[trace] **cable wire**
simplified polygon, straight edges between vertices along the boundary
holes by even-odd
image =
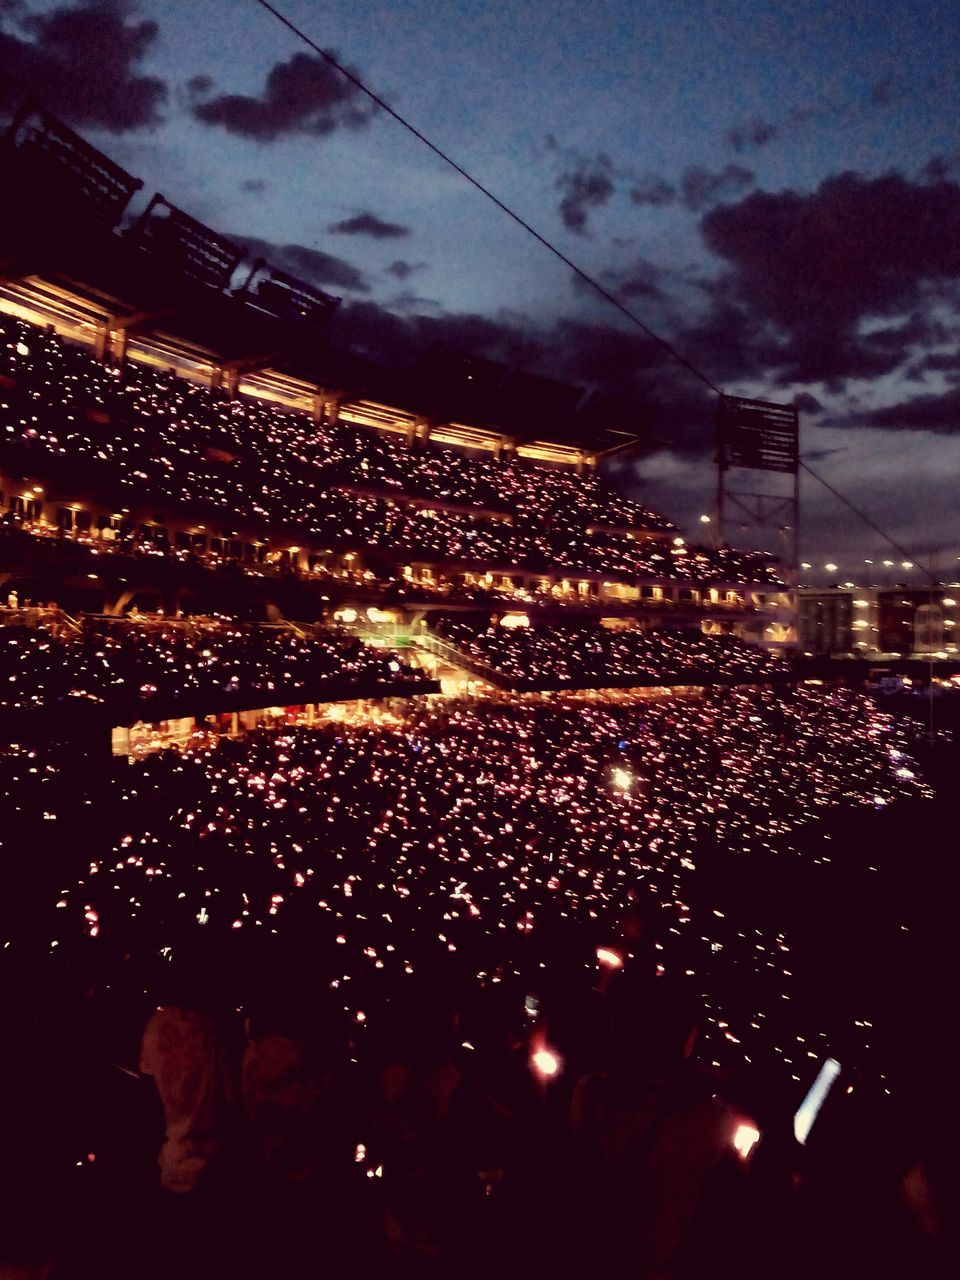
[[[667,352],[684,368],[718,396],[723,396],[723,391],[669,342],[654,331],[597,280],[572,260],[461,165],[432,141],[352,72],[313,40],[295,23],[268,0],[254,0],[257,4],[271,15],[322,59],[511,219],[654,342]],[[802,460],[800,466],[829,491],[852,512],[907,559],[917,563],[916,559],[869,517]],[[933,580],[930,568],[919,566]]]
[[[305,32],[267,0],[254,0],[357,88],[361,92],[441,159],[593,289],[712,391],[719,395],[721,391],[708,376],[698,369],[667,341],[650,328],[612,293],[572,260],[438,146],[364,83],[352,72],[310,38]]]
[[[801,460],[800,467],[816,480],[870,528],[878,534],[906,560],[916,565],[930,578],[932,583],[936,584],[936,579],[932,569],[917,561],[915,557],[838,490],[805,462]]]

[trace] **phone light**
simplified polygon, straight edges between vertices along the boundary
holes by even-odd
[[[760,1137],[760,1131],[752,1124],[748,1122],[741,1122],[734,1131],[733,1144],[738,1154],[742,1160],[747,1160]]]
[[[544,1079],[551,1079],[559,1073],[561,1066],[561,1061],[558,1055],[548,1048],[543,1046],[531,1055],[531,1063],[535,1071]]]
[[[831,1086],[841,1071],[840,1063],[829,1057],[823,1064],[809,1091],[794,1116],[794,1135],[799,1144],[804,1145]]]

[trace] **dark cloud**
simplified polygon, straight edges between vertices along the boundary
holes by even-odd
[[[729,143],[738,152],[754,149],[761,149],[784,136],[792,134],[814,121],[825,121],[832,117],[850,113],[849,104],[832,104],[825,107],[807,107],[792,109],[780,121],[774,122],[758,117],[735,125],[729,129],[726,136]]]
[[[921,176],[932,182],[937,182],[949,180],[955,175],[960,167],[960,153],[949,156],[934,156],[926,164],[921,171]]]
[[[412,274],[426,269],[428,263],[422,262],[412,263],[403,259],[397,259],[390,264],[386,269],[387,273],[391,274],[399,280],[407,280]]]
[[[377,239],[391,239],[407,237],[410,233],[410,228],[400,224],[386,221],[372,213],[363,211],[351,218],[329,225],[328,230],[332,234],[361,235]]]
[[[399,366],[413,367],[428,351],[440,349],[475,355],[521,367],[537,367],[542,357],[543,347],[532,327],[518,320],[498,319],[468,313],[433,315],[399,315],[388,308],[368,300],[357,300],[342,306],[334,318],[334,342],[376,361]]]
[[[822,413],[824,406],[815,396],[808,392],[802,392],[794,396],[794,405],[801,413],[812,414]],[[827,452],[835,452],[833,449]]]
[[[372,360],[412,368],[429,352],[441,350],[483,357],[522,370],[619,397],[637,406],[638,418],[659,437],[686,449],[708,448],[713,434],[711,400],[699,385],[677,373],[676,365],[662,349],[643,336],[609,325],[562,318],[550,326],[537,325],[523,315],[502,315],[494,318],[468,313],[417,313],[416,304],[404,299],[405,314],[368,300],[351,301],[340,308],[333,319],[332,341]]]
[[[658,299],[663,297],[662,291],[652,277],[642,273],[631,273],[619,286],[618,291],[621,297],[628,300],[637,298]]]
[[[807,463],[819,463],[835,456],[844,454],[847,450],[841,447],[827,447],[823,448],[810,450],[803,449],[803,460]]]
[[[387,306],[394,311],[418,313],[431,312],[438,312],[442,310],[441,303],[437,300],[421,296],[409,291],[405,291],[390,299]]]
[[[755,180],[754,172],[741,165],[732,162],[717,172],[698,167],[691,167],[685,170],[677,185],[649,175],[630,189],[630,200],[637,206],[664,207],[680,203],[693,212],[699,212],[713,203],[742,194]]]
[[[160,109],[168,98],[168,86],[161,78],[140,74],[140,64],[155,43],[159,32],[156,22],[131,18],[128,7],[117,0],[89,0],[72,6],[62,6],[35,15],[21,5],[0,7],[0,82],[7,76],[12,82],[11,97],[33,94],[50,110],[74,125],[120,133],[157,125],[161,120]]]
[[[193,115],[203,123],[224,128],[230,133],[262,142],[293,135],[324,136],[339,128],[362,128],[370,122],[374,109],[356,87],[319,56],[297,53],[286,62],[276,64],[269,72],[261,95],[223,94],[206,98],[213,86],[208,82],[199,89],[194,88]]]
[[[323,288],[343,289],[356,293],[365,293],[369,291],[369,283],[363,273],[351,263],[313,248],[295,243],[277,244],[251,237],[231,236],[230,239],[246,248],[251,255],[263,257],[272,265]]]
[[[759,118],[755,118],[750,121],[732,126],[727,133],[727,139],[734,149],[741,152],[751,146],[758,148],[762,148],[774,139],[780,131],[779,127],[771,122]]]
[[[906,92],[903,82],[893,73],[889,73],[870,85],[869,92],[869,99],[872,104],[883,107],[891,105],[904,97]]]
[[[684,173],[680,186],[682,201],[689,210],[697,212],[718,201],[739,195],[755,183],[755,174],[743,166],[732,162],[716,173],[697,167],[690,168]]]
[[[952,375],[960,372],[960,347],[950,352],[930,352],[912,364],[906,372],[909,377],[916,379],[922,379],[927,372],[942,373],[946,375]]]
[[[775,122],[759,117],[737,123],[728,130],[726,136],[728,143],[738,152],[763,148],[783,136],[791,134],[812,122],[824,123],[834,119],[852,119],[876,108],[885,108],[902,100],[908,94],[904,82],[895,73],[888,73],[869,85],[866,95],[835,100],[814,106],[795,108]]]
[[[955,387],[941,394],[923,395],[889,406],[857,415],[858,425],[901,430],[923,430],[943,434],[960,432],[960,387]]]
[[[257,194],[261,194],[268,189],[270,183],[264,179],[244,179],[241,184],[241,190],[246,193]]]
[[[953,183],[917,184],[893,173],[871,180],[849,172],[826,180],[810,194],[754,192],[739,202],[709,210],[700,223],[705,244],[726,264],[727,271],[711,286],[714,314],[733,308],[749,313],[754,333],[742,335],[755,354],[753,368],[745,361],[743,373],[775,368],[782,382],[879,376],[898,367],[917,343],[930,340],[933,333],[927,311],[931,304],[931,286],[948,296],[960,277],[960,187]],[[897,317],[913,312],[911,320],[863,335],[862,321]]]
[[[558,208],[562,222],[567,229],[581,235],[586,233],[589,213],[606,205],[615,193],[617,173],[610,157],[601,152],[592,157],[579,157],[556,179],[555,188],[563,194]]]
[[[642,206],[663,207],[673,204],[676,200],[678,195],[676,187],[662,179],[649,175],[637,182],[630,192],[630,199],[635,205]]]
[[[606,270],[600,273],[600,281],[611,291],[624,300],[643,298],[651,300],[662,300],[664,296],[661,284],[665,272],[654,263],[644,258],[637,258],[634,262],[623,268]],[[572,281],[575,290],[589,296],[596,296],[595,290],[578,276],[573,274]]]

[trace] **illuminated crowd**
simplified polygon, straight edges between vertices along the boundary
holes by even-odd
[[[461,565],[603,573],[631,580],[639,576],[681,581],[780,584],[775,569],[764,554],[684,545],[664,518],[613,490],[600,476],[535,467],[522,460],[472,458],[432,445],[414,449],[359,427],[327,423],[248,399],[236,399],[147,365],[129,365],[123,373],[47,331],[7,317],[0,318],[0,438],[3,452],[19,467],[39,469],[112,498],[119,507],[146,494],[177,503],[211,521],[252,524],[266,531],[293,531],[322,548],[375,551],[402,561],[415,557]],[[195,540],[197,548],[230,557],[232,530]]]
[[[825,1050],[817,1028],[799,1026],[781,1002],[790,996],[788,944],[758,927],[743,935],[698,898],[698,865],[721,849],[743,854],[774,850],[790,832],[837,805],[883,806],[900,796],[926,794],[889,719],[851,690],[800,687],[786,691],[726,689],[696,697],[529,695],[510,701],[429,701],[373,721],[337,711],[328,726],[216,743],[200,739],[191,751],[154,756],[118,770],[102,850],[79,880],[66,886],[51,941],[70,948],[97,935],[97,947],[157,956],[197,935],[304,931],[331,944],[336,961],[331,979],[353,1017],[366,1008],[360,994],[455,955],[477,983],[516,970],[533,982],[555,931],[575,922],[584,957],[598,944],[623,945],[623,915],[636,910],[663,967],[696,973],[717,1017],[712,1042],[721,1051],[732,1040],[740,1053],[779,1056],[791,1074],[811,1050]]]
[[[605,1089],[617,1069],[660,1071],[656,1087],[699,1118],[669,1157],[683,1180],[701,1159],[748,1174],[764,1096],[798,1100],[829,1056],[882,1097],[887,1063],[874,1055],[871,1007],[811,1001],[798,982],[789,930],[774,913],[717,896],[723,860],[790,859],[816,816],[877,809],[927,793],[900,729],[866,697],[848,688],[799,684],[668,694],[552,694],[332,706],[326,722],[223,738],[199,729],[188,747],[116,762],[84,778],[71,751],[8,746],[0,753],[5,873],[39,827],[66,859],[29,865],[52,887],[41,907],[23,905],[8,928],[0,963],[49,968],[54,1008],[26,1000],[34,1022],[62,1035],[68,991],[85,1031],[70,1047],[114,1063],[110,1097],[124,1071],[160,1094],[167,1130],[118,1135],[104,1119],[74,1120],[42,1146],[44,1187],[61,1162],[81,1187],[103,1185],[112,1243],[118,1239],[116,1203],[132,1200],[130,1236],[141,1239],[139,1192],[124,1185],[126,1162],[139,1160],[179,1200],[216,1176],[229,1214],[248,1205],[237,1241],[263,1265],[277,1266],[284,1249],[362,1269],[488,1266],[504,1247],[563,1265],[566,1250],[674,1249],[673,1210],[639,1228],[616,1162],[591,1146],[590,1080]],[[652,1055],[619,1063],[614,999],[621,970],[640,981],[632,1044],[651,1055],[650,1026],[676,1036],[677,1009],[698,1008],[697,1066]],[[198,1228],[179,1227],[171,1238],[192,1249]],[[764,1165],[735,1195],[776,1177]],[[768,1082],[759,1096],[747,1083],[749,1071]],[[222,1250],[216,1219],[202,1222]],[[191,1056],[206,1083],[196,1094]],[[647,1020],[660,990],[660,1022]],[[751,1221],[751,1250],[765,1231]]]
[[[58,619],[54,610],[39,625],[0,625],[0,709],[55,709],[71,699],[88,700],[138,713],[138,718],[150,719],[154,703],[171,715],[178,704],[215,711],[222,705],[258,706],[293,700],[299,692],[317,697],[330,688],[347,693],[353,685],[396,685],[419,677],[395,652],[369,647],[343,630],[312,627],[305,631],[288,626],[241,625],[227,620],[149,621],[84,618],[79,625]]]
[[[667,629],[648,631],[632,628],[591,625],[578,622],[561,625],[498,625],[466,614],[438,618],[433,624],[434,632],[457,647],[465,657],[489,667],[508,680],[533,688],[540,682],[563,682],[574,688],[626,685],[633,678],[640,684],[658,681],[667,685],[709,683],[716,679],[760,679],[790,671],[786,660],[736,636],[708,635],[696,629]]]

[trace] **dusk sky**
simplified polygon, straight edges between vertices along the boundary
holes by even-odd
[[[803,456],[923,560],[932,551],[943,577],[960,571],[960,137],[960,8],[947,0],[878,5],[750,0],[714,2],[409,0],[403,4],[283,0],[288,16],[665,336],[725,390],[800,404]],[[622,481],[682,524],[711,506],[711,404],[702,387],[570,276],[570,272],[308,50],[253,0],[177,0],[59,5],[0,0],[0,66],[101,148],[169,199],[224,233],[260,243],[271,260],[343,297],[334,340],[386,360],[404,361],[435,345],[475,352],[654,405],[656,433],[676,447],[634,460]],[[840,578],[862,578],[863,560],[894,555],[809,478],[804,483],[804,560],[838,562]]]

